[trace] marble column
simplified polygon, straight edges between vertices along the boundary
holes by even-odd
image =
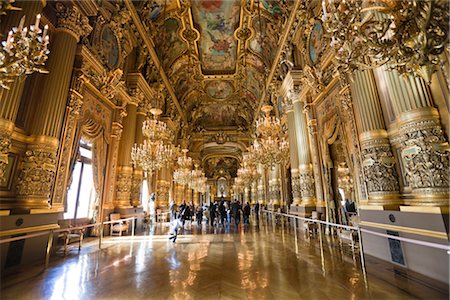
[[[8,154],[11,149],[11,139],[15,124],[25,83],[26,76],[18,78],[11,84],[10,89],[1,88],[0,91],[0,183],[6,180],[5,173],[8,162]],[[6,16],[2,16],[1,28],[0,32],[6,35],[14,27],[18,26],[22,17],[25,16],[24,26],[27,27],[35,22],[35,16],[41,12],[47,1],[23,1],[13,5],[23,9],[19,11],[9,11]]]
[[[449,171],[448,141],[443,132],[438,111],[434,106],[432,97],[429,88],[423,80],[412,75],[402,76],[396,71],[386,71],[381,73],[387,86],[389,94],[396,117],[396,123],[392,129],[392,143],[398,146],[401,150],[401,155],[406,176],[406,183],[411,189],[414,198],[406,202],[412,205],[435,206],[448,206],[449,192]]]
[[[137,110],[137,103],[132,102],[127,105],[126,110],[127,114],[123,121],[123,128],[122,137],[119,144],[118,165],[116,180],[116,195],[114,201],[114,206],[117,208],[127,208],[131,207],[131,197],[133,181],[133,169],[131,165],[131,151],[135,141]]]
[[[372,69],[364,71],[358,71],[354,73],[354,81],[350,84],[355,111],[355,116],[358,130],[362,156],[362,166],[369,199],[368,205],[395,205],[400,203],[398,177],[395,167],[395,159],[390,144],[383,117],[382,110]]]
[[[53,185],[55,180],[58,146],[63,123],[77,44],[81,36],[89,34],[92,29],[88,23],[88,19],[74,6],[66,6],[58,1],[56,8],[57,26],[51,42],[51,53],[47,62],[46,67],[49,72],[44,78],[41,89],[42,93],[37,103],[31,135],[32,142],[28,145],[16,185],[18,206],[25,208],[48,208]]]
[[[299,165],[300,190],[301,198],[301,205],[307,207],[315,206],[316,199],[315,192],[315,184],[312,164],[310,150],[308,133],[306,116],[303,110],[303,105],[298,92],[291,91],[292,95],[295,120],[296,131],[298,151]]]

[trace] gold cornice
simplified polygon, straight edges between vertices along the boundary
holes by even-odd
[[[151,98],[156,96],[156,95],[155,91],[151,88],[141,73],[128,73],[126,80],[128,86],[136,86],[140,89],[139,90],[143,92],[146,99],[151,99]]]
[[[183,120],[183,121],[187,123],[187,119],[181,108],[172,86],[164,70],[161,66],[161,63],[158,58],[154,48],[155,46],[153,42],[150,38],[143,25],[131,0],[124,0],[125,4],[127,8],[131,15],[131,17],[136,27],[137,32],[139,33],[141,37],[148,49],[151,57],[156,67],[159,71],[166,88],[170,95],[179,113]]]
[[[57,224],[50,224],[46,225],[41,225],[29,227],[0,231],[0,237],[10,236],[15,235],[31,233],[42,231],[59,229],[61,227]]]
[[[414,234],[424,236],[441,239],[448,240],[448,236],[446,232],[440,232],[431,230],[416,228],[400,226],[387,224],[378,223],[365,221],[362,221],[358,224],[361,226],[371,227],[374,228],[388,230],[397,231],[405,233]]]
[[[338,77],[333,77],[333,78],[330,82],[324,89],[321,93],[318,94],[316,98],[312,101],[312,105],[317,105],[320,101],[325,99],[327,95],[335,86],[339,84],[340,80]]]

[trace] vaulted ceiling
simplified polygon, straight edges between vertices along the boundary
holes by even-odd
[[[136,1],[135,5],[142,21],[150,30],[151,37],[155,44],[154,48],[174,90],[176,97],[184,112],[193,132],[233,130],[247,131],[251,125],[264,89],[265,72],[271,69],[279,44],[279,39],[291,9],[293,1],[281,1],[261,0],[260,4],[253,0],[194,0],[190,1],[172,0],[155,0],[143,2]]]

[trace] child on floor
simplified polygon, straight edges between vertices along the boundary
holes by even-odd
[[[180,212],[178,216],[178,217],[173,220],[173,235],[168,239],[172,239],[172,242],[175,243],[178,235],[178,229],[181,224],[182,226],[182,220],[183,218],[184,220],[186,207],[184,207]]]

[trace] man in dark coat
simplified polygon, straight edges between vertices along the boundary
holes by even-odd
[[[244,223],[245,224],[249,224],[249,220],[251,209],[250,204],[247,202],[244,207],[243,209]]]

